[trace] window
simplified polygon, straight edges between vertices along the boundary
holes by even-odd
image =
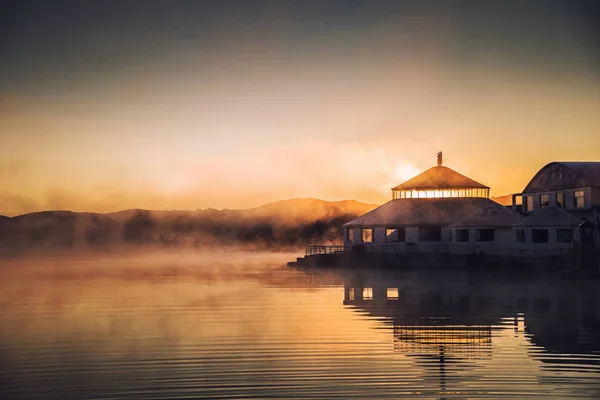
[[[353,230],[354,229],[351,228],[347,229],[347,236],[346,238],[349,243],[353,242]]]
[[[365,228],[367,229],[362,229],[362,242],[369,243],[373,242],[373,229],[371,228]]]
[[[386,242],[405,242],[405,228],[401,227],[403,228],[387,228],[386,231]]]
[[[398,288],[387,288],[387,300],[398,300],[399,298],[399,292]]]
[[[477,229],[476,232],[476,241],[479,242],[492,242],[495,240],[494,229]]]
[[[533,211],[534,207],[533,206],[533,196],[526,196],[526,211],[531,212],[529,211]]]
[[[547,194],[544,194],[540,195],[540,202],[541,208],[547,207],[549,204],[549,195]]]
[[[373,298],[373,288],[364,288],[363,291],[363,300],[372,300]]]
[[[354,301],[355,299],[355,292],[354,288],[349,288],[349,301]]]
[[[469,242],[469,229],[457,229],[455,235],[455,241],[458,242]]]
[[[563,192],[559,192],[557,193],[556,194],[556,206],[559,207],[563,208],[565,207],[564,200],[564,194]]]
[[[516,242],[520,243],[524,243],[525,241],[525,231],[522,229],[520,229],[515,231],[516,237]]]
[[[574,191],[575,203],[575,207],[578,208],[584,208],[585,204],[584,199],[584,190]]]
[[[573,241],[573,230],[571,229],[557,229],[557,242],[560,243],[569,243]]]
[[[548,229],[532,229],[532,242],[535,243],[548,243]]]
[[[386,229],[386,242],[397,242],[398,240],[398,233],[397,229]]]
[[[435,227],[431,227],[419,228],[419,240],[423,242],[437,242],[441,241],[441,227],[437,226]]]

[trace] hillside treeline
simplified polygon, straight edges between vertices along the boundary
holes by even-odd
[[[277,217],[256,217],[228,211],[182,212],[160,212],[144,210],[132,210],[120,213],[108,214],[78,213],[66,211],[51,211],[28,214],[11,218],[4,217],[0,218],[0,249],[4,253],[54,249],[106,249],[136,246],[185,247],[199,248],[218,246],[241,246],[257,249],[266,249],[297,248],[312,243],[340,243],[343,237],[343,224],[357,216],[357,214],[333,214],[322,216],[316,219],[288,220]]]

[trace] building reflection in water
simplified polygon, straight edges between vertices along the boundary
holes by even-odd
[[[458,376],[450,377],[448,371],[457,372],[473,370],[477,362],[492,357],[493,344],[509,331],[516,337],[522,337],[529,344],[526,356],[542,361],[542,368],[565,368],[567,364],[597,368],[600,348],[600,284],[596,282],[567,282],[553,276],[539,276],[522,279],[469,274],[464,272],[411,272],[361,271],[347,274],[344,291],[344,305],[352,306],[356,311],[378,320],[393,331],[394,349],[403,354],[415,357],[419,365],[423,366],[430,378],[439,380],[440,393],[449,392],[449,381],[461,381]],[[595,355],[588,358],[576,355]]]

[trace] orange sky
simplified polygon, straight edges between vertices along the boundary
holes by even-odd
[[[0,66],[0,214],[10,215],[46,209],[107,212],[128,208],[176,209],[219,208],[246,208],[281,199],[302,197],[382,203],[391,198],[390,188],[435,164],[437,151],[443,150],[445,165],[491,187],[493,196],[520,191],[537,170],[552,160],[598,160],[600,147],[600,71],[595,37],[587,24],[583,9],[536,8],[474,9],[477,24],[467,15],[431,8],[406,7],[395,13],[373,6],[352,10],[269,9],[238,12],[240,19],[214,9],[200,31],[188,10],[176,10],[164,17],[160,10],[148,11],[157,32],[144,30],[149,21],[113,4],[117,14],[71,27],[60,13],[28,14],[28,10],[9,28],[0,57],[10,61]],[[41,26],[60,29],[48,38]]]

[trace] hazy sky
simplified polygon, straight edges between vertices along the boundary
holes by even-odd
[[[292,197],[315,197],[329,200],[352,199],[380,204],[391,198],[390,188],[435,164],[437,151],[443,150],[446,165],[491,187],[493,196],[520,191],[539,168],[553,160],[600,160],[600,2],[591,0],[413,1],[160,1],[27,1],[0,1],[0,214],[9,215],[44,209],[110,211],[127,208],[245,208]]]

